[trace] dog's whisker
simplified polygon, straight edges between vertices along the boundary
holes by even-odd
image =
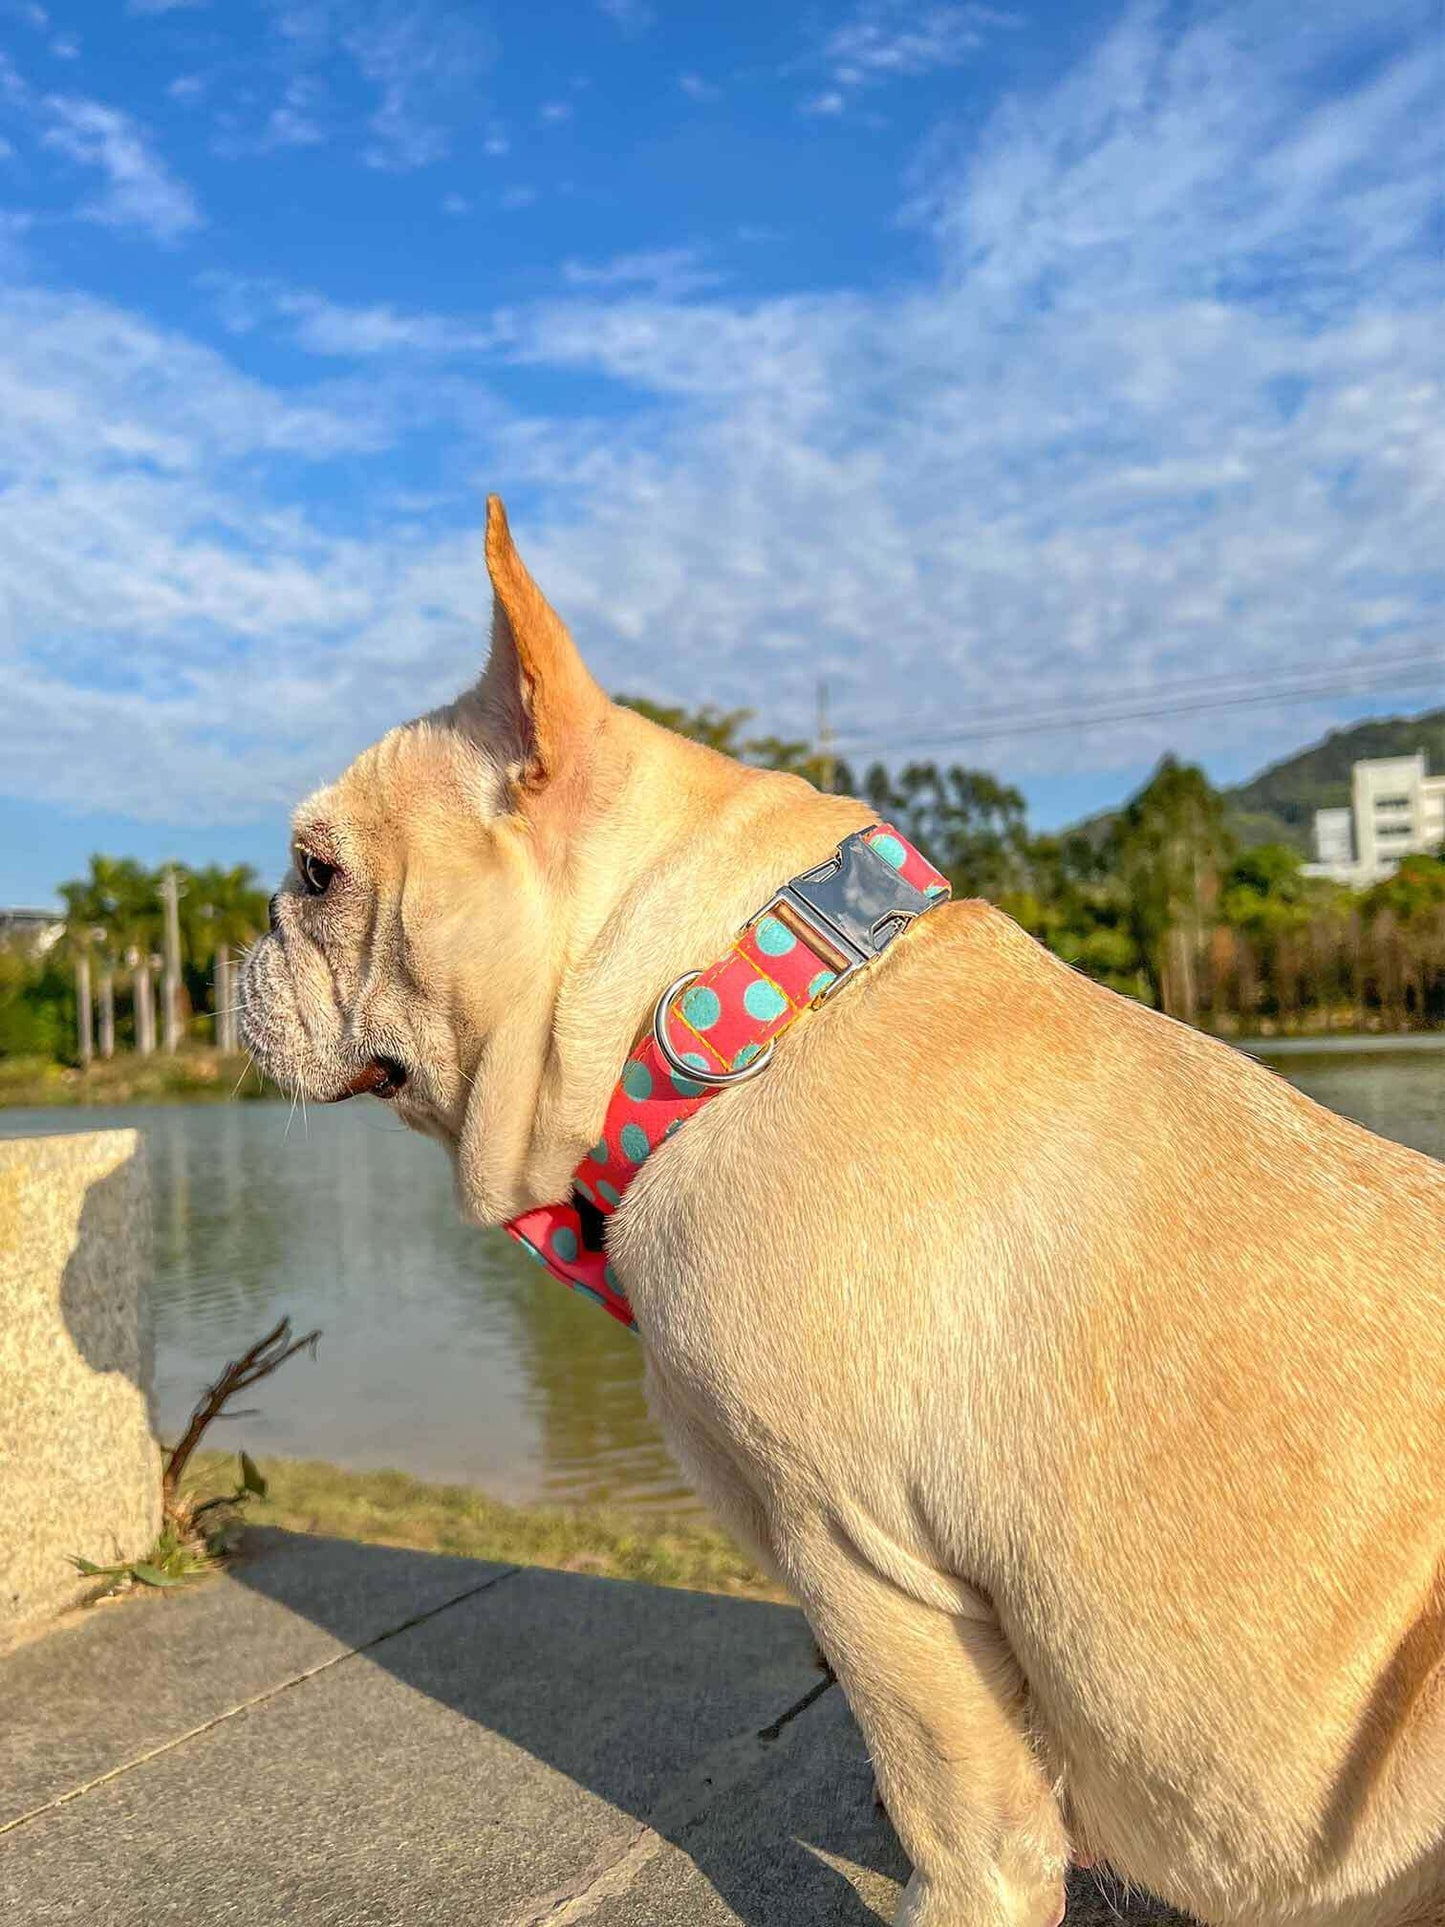
[[[253,1053],[248,1050],[246,1056],[247,1061],[233,1087],[231,1095],[233,1099],[237,1096],[246,1078],[255,1066]]]

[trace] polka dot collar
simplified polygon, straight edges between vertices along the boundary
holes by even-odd
[[[748,922],[725,955],[702,974],[679,981],[659,1004],[655,1025],[668,1050],[648,1033],[629,1056],[609,1105],[601,1136],[576,1170],[571,1199],[526,1212],[506,1225],[509,1233],[556,1278],[594,1300],[620,1322],[636,1330],[632,1308],[605,1253],[604,1226],[648,1155],[727,1085],[700,1081],[701,1076],[736,1081],[756,1072],[776,1037],[801,1014],[836,992],[912,920],[950,895],[947,880],[895,830],[881,823],[849,837],[826,863],[791,880]]]

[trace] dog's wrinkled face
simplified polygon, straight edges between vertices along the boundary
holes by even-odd
[[[324,1102],[366,1091],[391,1099],[410,1124],[454,1144],[459,1135],[478,1038],[489,1027],[491,993],[506,994],[505,971],[466,969],[459,939],[497,925],[514,928],[526,911],[515,862],[509,860],[501,802],[505,782],[476,732],[476,705],[466,703],[393,733],[358,759],[338,782],[309,799],[294,817],[292,869],[273,903],[273,928],[249,956],[241,986],[243,1030],[263,1069],[284,1088]]]
[[[272,930],[251,951],[241,981],[241,1030],[261,1066],[282,1088],[324,1102],[368,1092],[389,1100],[408,1124],[441,1140],[459,1156],[464,1209],[491,1222],[529,1201],[520,1188],[560,948],[558,893],[547,886],[548,865],[580,816],[579,744],[596,745],[609,707],[514,552],[499,503],[489,504],[487,556],[497,600],[492,654],[480,683],[451,707],[394,731],[301,807],[293,823],[293,865],[273,903]]]

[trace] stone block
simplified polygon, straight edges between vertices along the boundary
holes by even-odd
[[[142,1557],[154,1543],[161,1524],[160,1462],[152,1425],[151,1245],[148,1183],[141,1139],[132,1129],[0,1142],[0,1645],[32,1629],[94,1589],[75,1571],[70,1554],[105,1564]]]

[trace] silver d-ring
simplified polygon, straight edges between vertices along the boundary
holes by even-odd
[[[698,978],[700,972],[689,972],[683,974],[662,993],[654,1009],[652,1024],[652,1036],[660,1053],[677,1076],[708,1088],[723,1088],[749,1080],[767,1068],[772,1059],[773,1041],[769,1040],[758,1055],[743,1067],[724,1072],[717,1072],[700,1068],[681,1059],[675,1052],[666,1033],[666,1012],[673,998]]]

